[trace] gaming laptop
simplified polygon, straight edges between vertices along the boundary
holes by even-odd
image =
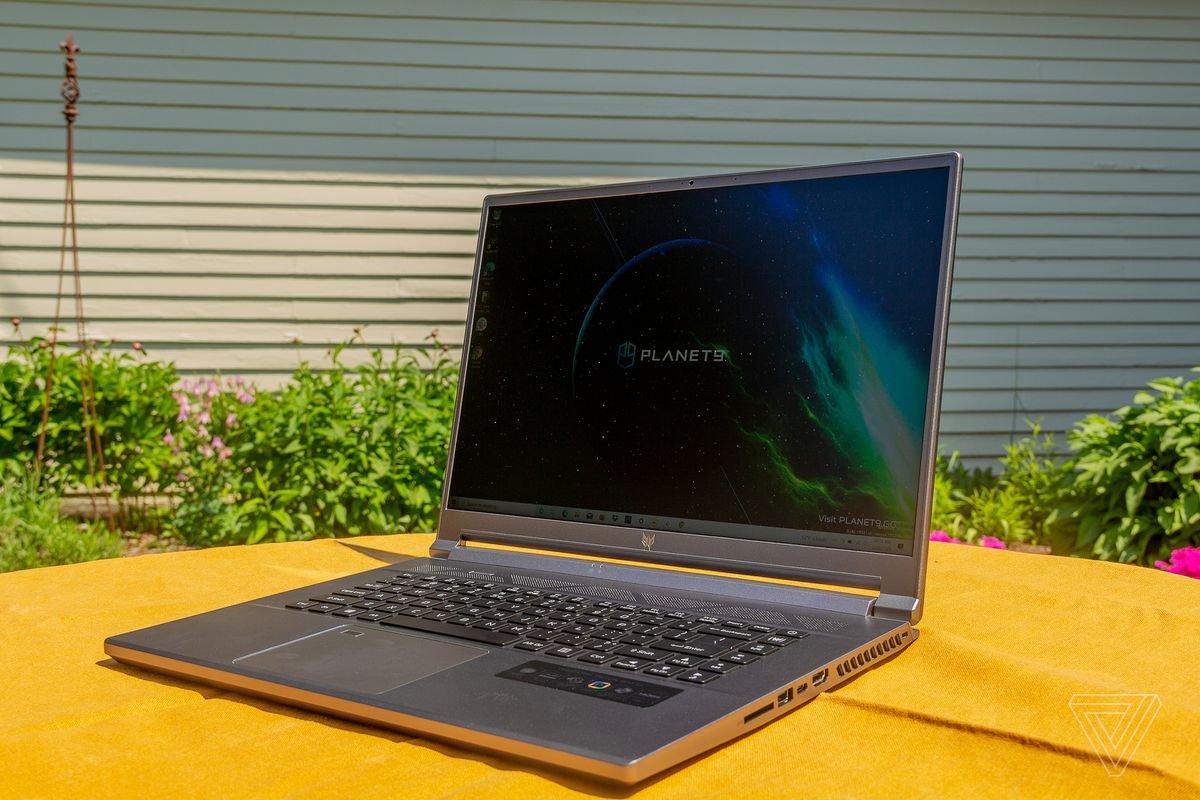
[[[961,158],[948,153],[850,164],[495,195],[484,201],[438,534],[428,555],[109,638],[104,650],[118,661],[626,784],[640,781],[780,717],[911,645],[921,613]]]

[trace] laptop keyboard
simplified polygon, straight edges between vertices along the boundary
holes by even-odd
[[[732,619],[698,615],[477,580],[402,572],[393,577],[339,589],[333,593],[287,604],[287,608],[385,626],[435,633],[554,657],[696,684],[706,684],[807,637],[808,632]]]

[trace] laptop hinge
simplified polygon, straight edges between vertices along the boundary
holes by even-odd
[[[819,589],[680,571],[512,550],[467,546],[460,541],[438,539],[430,548],[430,556],[467,563],[551,572],[595,579],[643,584],[665,589],[716,594],[734,598],[865,616],[870,615],[877,598],[873,595],[856,595],[830,589]]]
[[[872,616],[915,623],[920,615],[920,602],[918,598],[901,595],[880,594],[875,600],[870,611]]]

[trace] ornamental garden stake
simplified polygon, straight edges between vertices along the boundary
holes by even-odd
[[[106,512],[110,511],[108,493],[103,489],[106,481],[102,442],[98,420],[93,368],[93,348],[87,337],[80,269],[76,214],[74,170],[74,124],[78,115],[77,102],[81,96],[75,57],[80,51],[69,34],[59,46],[65,55],[65,75],[61,85],[61,93],[64,103],[63,113],[66,123],[66,163],[64,207],[57,289],[53,324],[48,339],[50,350],[47,368],[42,416],[37,445],[36,468],[39,476],[45,459],[45,442],[50,417],[51,395],[56,365],[56,350],[60,326],[69,238],[76,333],[79,355],[81,411],[80,433],[83,437],[88,470],[87,489],[94,517],[97,513],[97,490],[104,499]]]

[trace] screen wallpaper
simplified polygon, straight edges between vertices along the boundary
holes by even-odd
[[[942,167],[879,174],[492,207],[487,223],[475,312],[470,322],[466,378],[450,493],[452,507],[512,510],[586,521],[661,527],[787,541],[786,531],[829,533],[828,545],[860,548],[873,539],[893,541],[902,553],[912,542],[949,174]]]

